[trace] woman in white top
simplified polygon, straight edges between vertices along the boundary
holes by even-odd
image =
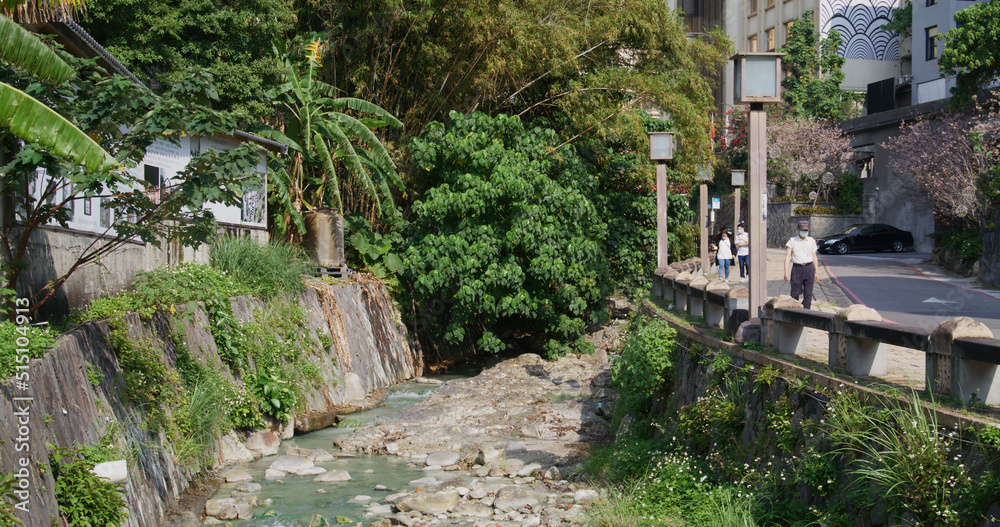
[[[728,236],[728,231],[724,229],[720,232],[720,237],[718,245],[717,260],[719,268],[719,278],[724,279],[728,281],[730,266],[733,260],[733,254],[731,242]]]

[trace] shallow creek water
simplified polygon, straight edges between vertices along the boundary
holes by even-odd
[[[384,497],[403,488],[413,488],[408,482],[431,475],[444,474],[421,470],[423,466],[410,467],[407,458],[389,455],[359,455],[352,458],[342,458],[315,464],[328,470],[346,470],[352,478],[349,482],[319,483],[313,481],[315,476],[298,476],[290,475],[279,480],[264,480],[264,472],[277,456],[265,456],[239,468],[247,471],[262,488],[256,495],[262,501],[269,498],[274,502],[269,506],[262,505],[254,508],[254,519],[230,522],[236,527],[286,527],[308,525],[314,513],[324,517],[332,525],[337,525],[336,518],[341,516],[366,525],[380,518],[363,516],[370,502],[375,501],[381,503]],[[434,384],[405,383],[392,388],[383,405],[369,410],[350,414],[341,425],[296,436],[283,442],[279,450],[279,455],[285,454],[288,448],[293,445],[305,449],[323,449],[335,455],[341,450],[332,443],[335,436],[351,432],[350,424],[370,422],[380,415],[391,413],[425,398],[441,386]],[[440,381],[473,376],[479,372],[468,370],[432,377]],[[223,484],[213,497],[217,499],[231,497],[234,484]],[[370,500],[354,503],[349,501],[359,495],[370,496]],[[383,485],[392,490],[374,490],[375,485]]]

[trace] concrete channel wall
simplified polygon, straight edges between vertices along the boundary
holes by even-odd
[[[142,427],[140,410],[123,400],[122,371],[108,341],[110,330],[106,321],[90,322],[58,337],[54,351],[30,362],[26,386],[7,378],[0,387],[0,471],[15,475],[22,467],[28,494],[26,510],[17,513],[28,527],[49,527],[58,516],[47,441],[63,447],[92,444],[116,427],[130,443],[144,445],[129,463],[126,489],[130,527],[160,527],[165,511],[176,502],[195,474],[180,466],[162,435],[151,434]],[[306,314],[304,331],[333,344],[332,348],[305,353],[325,380],[319,388],[305,388],[305,409],[296,416],[295,431],[306,431],[333,424],[337,415],[377,404],[380,390],[421,375],[423,366],[420,351],[411,341],[384,287],[369,283],[322,284],[316,281],[296,298]],[[132,336],[149,338],[165,363],[176,367],[176,348],[170,338],[172,320],[160,312],[147,322],[132,314],[127,318]],[[212,335],[205,328],[209,319],[199,308],[185,324],[182,342],[202,364],[222,364]],[[233,462],[248,452],[233,432],[216,440],[217,467]],[[236,319],[248,321],[266,304],[257,298],[239,297],[232,299]],[[87,375],[98,371],[105,381],[94,388]],[[291,432],[287,425],[275,430],[288,436]]]

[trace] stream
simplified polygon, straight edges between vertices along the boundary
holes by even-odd
[[[240,517],[249,518],[232,524],[241,527],[276,527],[307,526],[315,515],[334,525],[370,525],[512,527],[578,525],[584,522],[589,506],[599,494],[576,477],[592,446],[610,439],[608,406],[613,402],[609,366],[604,356],[566,356],[549,362],[530,352],[495,364],[474,376],[468,371],[435,378],[445,384],[407,383],[393,388],[381,407],[349,415],[338,427],[319,430],[282,442],[276,456],[267,456],[223,474],[227,481],[205,505],[206,525]]]
[[[371,455],[350,453],[351,456],[315,464],[328,470],[345,470],[352,476],[350,481],[330,483],[316,483],[309,477],[290,476],[279,479],[265,479],[264,473],[277,456],[265,456],[241,467],[254,477],[254,482],[262,487],[256,494],[263,500],[269,498],[274,502],[269,506],[263,505],[254,508],[254,519],[232,522],[242,527],[285,527],[308,525],[313,515],[319,515],[335,526],[339,517],[352,519],[351,525],[361,521],[364,525],[377,521],[377,517],[363,518],[370,501],[381,502],[385,496],[428,474],[422,466],[414,466],[410,460],[393,455]],[[350,414],[340,425],[299,435],[282,443],[278,455],[285,454],[289,448],[322,449],[336,456],[342,452],[333,444],[336,437],[352,432],[355,427],[372,421],[379,416],[393,413],[425,398],[438,389],[441,385],[410,382],[393,387],[381,406],[368,410]],[[436,376],[432,379],[443,381],[474,376],[478,372],[467,368]],[[236,485],[224,483],[212,497],[218,499],[230,497]],[[350,501],[360,494],[372,498],[359,503]],[[389,490],[373,490],[377,485],[385,486]]]

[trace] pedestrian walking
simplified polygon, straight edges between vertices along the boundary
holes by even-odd
[[[787,249],[784,270],[784,279],[790,282],[790,295],[797,300],[801,294],[803,307],[810,308],[814,283],[818,278],[818,261],[817,257],[818,247],[814,238],[809,236],[809,221],[798,221],[798,236],[790,239],[786,244]]]
[[[743,223],[737,225],[737,233],[735,239],[735,244],[737,251],[737,256],[741,282],[747,282],[749,275],[749,239]]]
[[[719,278],[724,279],[728,281],[729,277],[730,269],[733,259],[732,245],[726,229],[722,229],[719,235],[718,249],[716,257],[719,268]]]

